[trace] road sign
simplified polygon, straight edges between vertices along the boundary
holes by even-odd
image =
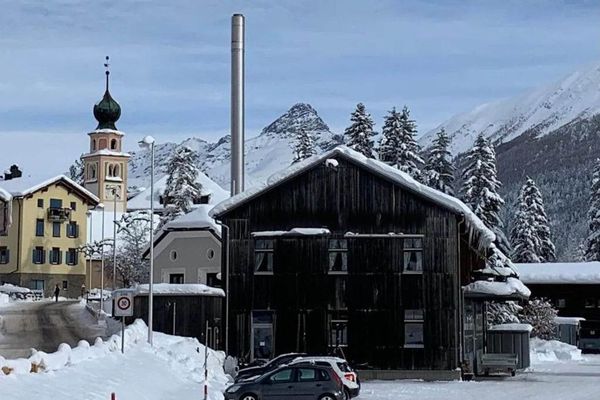
[[[115,301],[114,308],[114,316],[118,317],[133,316],[133,293],[128,291],[114,291],[116,292],[114,296]]]

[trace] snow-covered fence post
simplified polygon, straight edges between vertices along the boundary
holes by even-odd
[[[205,340],[205,362],[204,366],[205,370],[204,393],[204,400],[208,400],[208,363],[207,365],[208,357],[208,343],[209,323],[207,319],[206,323]]]

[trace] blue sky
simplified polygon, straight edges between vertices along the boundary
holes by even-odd
[[[58,166],[77,157],[88,140],[84,134],[95,127],[91,109],[103,92],[103,57],[110,54],[112,67],[112,93],[124,110],[117,127],[129,134],[129,148],[144,134],[154,134],[159,141],[175,141],[194,135],[210,140],[227,133],[229,124],[229,51],[231,13],[243,12],[247,19],[247,133],[252,136],[296,102],[310,102],[335,132],[343,130],[357,101],[364,102],[380,127],[384,113],[393,106],[408,105],[422,132],[427,130],[451,116],[485,102],[512,95],[559,78],[584,64],[600,60],[600,2],[592,1],[319,1],[134,0],[90,1],[60,0],[0,0],[0,147],[15,148],[14,158],[23,158],[37,147]]]

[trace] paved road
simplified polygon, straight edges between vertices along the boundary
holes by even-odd
[[[62,342],[74,346],[82,339],[88,340],[92,345],[96,337],[103,337],[107,335],[106,328],[97,324],[95,320],[78,301],[64,301],[54,302],[46,300],[37,302],[16,302],[4,307],[0,307],[0,355],[6,358],[29,357],[32,348],[53,353]]]

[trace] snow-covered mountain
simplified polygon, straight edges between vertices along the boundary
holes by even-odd
[[[481,132],[496,143],[505,143],[527,132],[538,137],[548,134],[565,125],[574,121],[585,120],[596,114],[600,113],[600,63],[595,63],[573,73],[558,82],[532,90],[520,96],[481,105],[468,112],[456,115],[422,136],[420,140],[421,144],[426,147],[431,143],[437,131],[443,127],[453,140],[452,149],[454,154],[466,151],[473,143],[476,136]]]
[[[316,110],[308,104],[300,103],[293,106],[289,110],[267,126],[257,136],[246,138],[245,143],[246,187],[261,183],[274,173],[290,165],[293,158],[292,148],[295,134],[299,129],[303,129],[312,134],[316,141],[318,154],[327,150],[339,143],[339,137],[330,131],[329,127],[319,116]],[[228,135],[213,143],[197,138],[189,138],[179,144],[171,143],[156,144],[156,166],[159,171],[157,177],[164,175],[165,166],[172,152],[179,146],[188,146],[199,154],[199,168],[222,187],[228,189],[230,176],[230,136]],[[129,165],[129,176],[130,186],[143,187],[147,185],[150,161],[150,157],[147,151],[132,153]]]

